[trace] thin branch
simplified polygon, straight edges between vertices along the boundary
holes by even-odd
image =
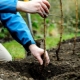
[[[42,56],[43,61],[42,70],[41,71],[44,69],[45,65],[45,59],[46,47],[46,18],[44,18],[44,54]]]
[[[75,1],[76,8],[75,12],[76,10],[76,28],[74,41],[73,51],[73,55],[75,52],[76,40],[78,27],[78,1],[77,0],[73,0]]]
[[[46,21],[44,17],[44,58],[43,63],[45,66],[45,59],[46,47]]]
[[[61,13],[61,17],[60,30],[60,40],[58,45],[58,49],[56,51],[57,60],[59,61],[59,54],[58,54],[60,49],[62,37],[63,29],[63,15],[62,4],[62,0],[60,0],[60,7]]]

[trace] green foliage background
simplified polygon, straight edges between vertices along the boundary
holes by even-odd
[[[60,25],[59,23],[61,19],[60,5],[60,1],[58,0],[47,0],[49,1],[51,5],[50,12],[48,18],[46,18],[46,31],[47,29],[46,34],[46,48],[48,49],[54,47],[56,47],[58,42],[59,42],[60,33],[59,35],[60,29]],[[75,30],[76,20],[76,11],[75,0],[62,0],[63,8],[63,14],[64,18],[63,29],[64,29],[63,33],[62,40],[65,40],[71,38],[75,36],[75,32],[76,28]],[[31,14],[32,27],[33,31],[33,36],[35,40],[43,38],[44,32],[43,28],[44,30],[43,18],[42,18],[37,14]],[[2,44],[6,47],[13,57],[13,59],[16,59],[25,57],[25,51],[23,47],[18,43],[16,41],[13,41],[5,43]],[[11,37],[7,35],[10,35],[8,31],[7,33],[7,30],[4,28],[3,30],[5,31],[0,33],[0,38]],[[78,26],[77,36],[80,36],[80,16],[79,15]],[[26,22],[27,23],[26,13],[20,12],[22,16]],[[80,15],[80,5],[80,0],[76,0],[78,1],[78,15],[79,13]]]

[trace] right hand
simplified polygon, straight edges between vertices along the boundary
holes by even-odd
[[[20,1],[18,1],[17,8],[17,10],[29,13],[37,13],[41,15],[42,17],[46,16],[46,18],[49,13],[50,4],[49,3],[47,0],[33,0],[31,1],[26,2]]]
[[[44,65],[47,66],[48,65],[50,61],[49,56],[47,51],[45,51],[45,56],[44,53],[44,49],[40,48],[34,44],[31,44],[29,47],[30,50],[32,55],[39,61],[40,65],[43,65],[43,63],[42,55],[44,55],[45,64]]]

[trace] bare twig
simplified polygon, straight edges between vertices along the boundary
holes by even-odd
[[[42,56],[43,62],[42,71],[44,69],[45,65],[45,59],[46,47],[46,20],[45,19],[47,18],[44,18],[44,54]]]
[[[46,22],[44,17],[44,58],[45,58],[46,48]],[[43,61],[44,65],[45,63],[45,59]]]
[[[63,29],[63,24],[62,26],[63,22],[63,17],[62,4],[62,0],[60,0],[60,7],[61,13],[61,17],[60,30],[60,40],[58,45],[58,49],[56,51],[57,60],[59,61],[59,54],[58,54],[60,49],[62,37]]]
[[[76,28],[74,40],[73,53],[74,55],[75,52],[76,40],[78,27],[78,1],[77,0],[73,0],[75,1],[76,9]]]

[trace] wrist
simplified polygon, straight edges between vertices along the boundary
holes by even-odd
[[[29,12],[29,6],[28,2],[31,2],[29,1],[18,1],[17,4],[17,11],[28,12]]]
[[[22,1],[18,1],[17,4],[17,11],[23,11],[24,2]]]
[[[32,51],[33,51],[33,49],[37,47],[36,44],[32,44],[29,46],[29,50]]]
[[[24,45],[23,46],[27,52],[31,52],[31,50],[32,46],[36,44],[33,40],[33,42],[29,41]]]

